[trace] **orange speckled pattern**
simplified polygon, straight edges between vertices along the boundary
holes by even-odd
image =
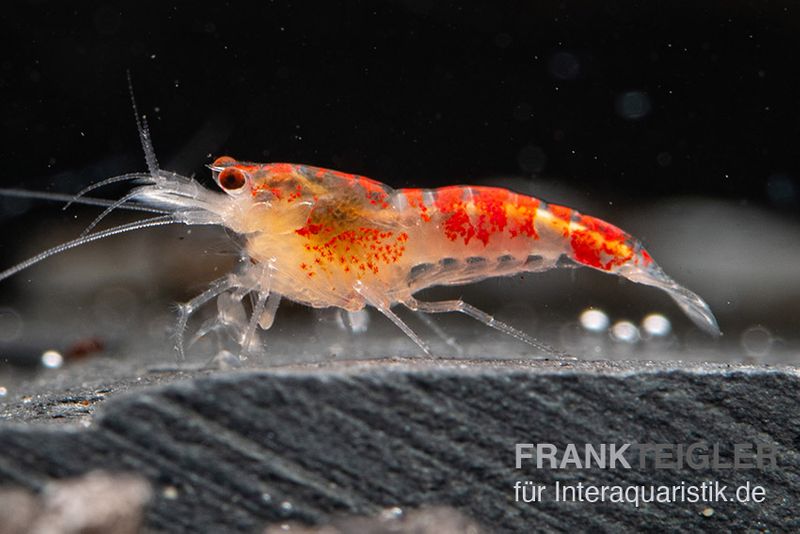
[[[310,278],[321,272],[329,273],[334,269],[347,273],[353,272],[358,279],[362,273],[378,274],[382,266],[394,264],[403,256],[408,236],[406,232],[396,233],[363,226],[337,232],[333,227],[310,223],[295,232],[306,239],[304,246],[309,260],[301,262],[300,268]]]

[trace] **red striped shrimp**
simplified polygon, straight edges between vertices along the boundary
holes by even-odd
[[[197,333],[201,336],[216,328],[228,332],[241,347],[241,357],[258,347],[256,331],[270,329],[282,298],[316,308],[336,307],[354,313],[368,306],[376,308],[429,355],[428,345],[392,309],[399,304],[419,314],[439,335],[442,331],[425,314],[459,312],[525,342],[554,357],[558,353],[524,333],[461,300],[430,302],[415,299],[416,292],[432,286],[469,284],[486,278],[541,271],[564,266],[586,266],[664,290],[697,326],[715,336],[720,332],[711,310],[702,299],[667,276],[638,241],[617,227],[572,209],[500,188],[467,186],[396,190],[369,178],[300,164],[247,162],[220,156],[209,167],[220,192],[209,190],[193,179],[159,169],[146,126],[135,112],[149,172],[114,177],[92,187],[123,180],[134,180],[138,185],[116,202],[82,197],[85,191],[74,197],[44,194],[45,198],[63,198],[108,206],[94,224],[115,207],[154,211],[157,216],[86,235],[46,251],[0,273],[0,281],[58,252],[121,233],[168,224],[221,225],[240,237],[242,259],[236,270],[211,283],[207,290],[178,308],[177,349],[183,357],[183,335],[190,317],[204,305],[216,299],[218,314]],[[243,300],[250,294],[252,305],[248,316]]]

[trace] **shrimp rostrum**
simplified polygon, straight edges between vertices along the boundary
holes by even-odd
[[[215,281],[201,294],[178,308],[177,347],[182,356],[187,321],[200,307],[216,299],[218,315],[200,329],[200,335],[217,328],[228,332],[241,348],[241,357],[258,348],[256,331],[270,329],[281,299],[287,299],[316,308],[336,307],[353,313],[369,305],[380,311],[428,354],[429,347],[392,309],[399,304],[421,315],[430,326],[427,314],[459,312],[530,344],[549,355],[556,355],[551,348],[461,300],[426,302],[413,295],[430,286],[466,284],[490,277],[542,271],[561,266],[586,266],[664,290],[701,329],[718,336],[718,325],[705,301],[667,276],[638,241],[613,225],[573,210],[500,188],[459,186],[430,189],[394,189],[368,178],[299,164],[242,162],[226,156],[218,158],[209,166],[220,192],[209,190],[194,180],[157,168],[145,124],[139,128],[150,172],[122,176],[104,181],[134,180],[137,185],[117,202],[75,196],[78,200],[107,206],[106,213],[118,207],[156,212],[156,217],[88,234],[47,251],[0,273],[1,280],[57,252],[119,233],[174,223],[224,226],[240,237],[242,260],[235,271]]]

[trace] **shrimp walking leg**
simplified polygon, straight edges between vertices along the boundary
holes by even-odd
[[[420,347],[427,356],[432,356],[430,349],[424,341],[399,317],[390,309],[390,305],[367,288],[359,281],[355,284],[354,288],[366,301],[366,302],[374,307],[389,319]]]
[[[414,311],[415,315],[438,337],[446,344],[454,350],[460,355],[464,354],[464,349],[457,343],[454,337],[450,336],[432,319],[425,313],[420,311]]]
[[[250,319],[241,341],[241,350],[239,356],[239,360],[245,360],[251,349],[252,342],[256,335],[256,330],[265,311],[267,301],[270,295],[271,278],[272,274],[270,265],[263,267],[258,277],[258,286],[257,296],[253,305]]]
[[[424,302],[411,297],[402,303],[411,310],[426,313],[439,313],[460,312],[481,322],[488,326],[522,341],[553,357],[562,358],[565,356],[551,347],[504,323],[499,321],[489,314],[478,309],[462,300],[453,300],[434,302]]]
[[[175,331],[176,343],[176,349],[178,350],[180,360],[185,360],[184,341],[184,334],[188,321],[191,316],[198,308],[227,290],[240,286],[237,276],[228,275],[220,278],[211,283],[210,287],[203,292],[187,302],[179,305],[179,316]]]
[[[257,292],[257,297],[253,306],[251,317],[243,337],[239,357],[240,360],[247,360],[247,355],[251,350],[260,318],[264,311],[266,303],[270,294],[268,289]]]
[[[259,327],[263,330],[269,330],[273,324],[277,310],[281,301],[281,295],[274,292],[269,295],[263,311],[260,315],[258,322]]]

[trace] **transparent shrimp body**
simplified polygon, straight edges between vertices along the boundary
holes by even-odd
[[[428,354],[427,344],[391,309],[398,304],[410,309],[451,346],[455,344],[425,314],[460,312],[532,345],[546,355],[558,357],[562,354],[461,300],[422,302],[413,295],[429,286],[466,284],[486,278],[563,267],[586,266],[665,290],[700,328],[715,336],[720,331],[708,306],[700,297],[675,282],[660,269],[639,242],[615,226],[565,207],[554,205],[501,188],[454,186],[431,190],[395,189],[365,177],[303,165],[282,163],[262,164],[237,161],[229,157],[218,158],[210,167],[221,192],[209,190],[193,179],[158,169],[145,125],[138,125],[149,171],[107,179],[91,188],[127,179],[138,185],[117,202],[83,197],[89,188],[74,196],[3,190],[3,194],[76,201],[108,207],[89,229],[115,208],[154,212],[157,216],[79,237],[0,272],[0,281],[52,255],[112,235],[166,224],[223,225],[239,236],[242,260],[236,270],[213,282],[203,293],[179,307],[177,346],[182,356],[186,326],[192,314],[211,301],[217,301],[217,315],[199,327],[195,339],[217,329],[228,333],[241,347],[240,357],[260,348],[256,331],[270,329],[282,298],[319,308],[336,307],[351,313],[372,305],[393,322]]]
[[[427,345],[390,310],[397,303],[422,313],[462,312],[548,352],[553,351],[521,332],[460,301],[422,302],[413,297],[416,292],[429,286],[466,284],[490,277],[540,271],[556,267],[584,265],[665,290],[699,327],[714,335],[720,333],[712,313],[703,300],[665,275],[638,241],[614,226],[567,208],[499,188],[456,186],[431,190],[411,189],[394,190],[383,184],[364,177],[304,165],[245,163],[224,156],[211,165],[216,181],[231,199],[219,220],[244,238],[243,251],[250,261],[244,263],[236,283],[261,295],[254,306],[262,325],[271,325],[272,315],[257,307],[261,301],[272,302],[281,296],[313,307],[337,307],[354,312],[369,304],[384,313],[427,352]],[[255,318],[243,338],[249,339]],[[267,312],[277,307],[264,305]]]

